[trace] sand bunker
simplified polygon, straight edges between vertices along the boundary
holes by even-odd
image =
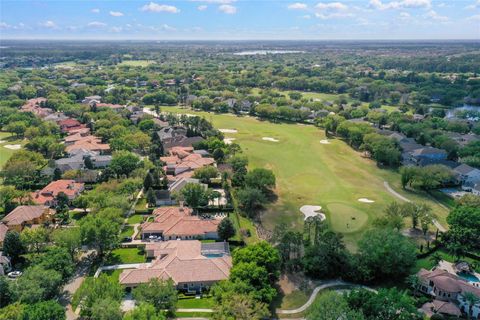
[[[326,139],[322,140],[319,142],[322,144],[330,144],[330,141]]]
[[[279,140],[274,138],[268,137],[263,137],[262,140],[267,141],[275,142],[279,142]]]
[[[366,198],[359,198],[358,200],[359,202],[368,203],[373,203],[376,201]]]
[[[219,129],[220,132],[225,133],[237,133],[239,132],[235,129]]]
[[[304,215],[305,216],[305,220],[310,217],[312,217],[319,216],[322,221],[326,218],[324,214],[320,212],[319,211],[323,208],[320,206],[305,205],[301,207],[300,210]]]
[[[19,144],[12,145],[8,144],[10,145],[4,145],[5,148],[13,150],[17,150],[21,149],[21,145]]]
[[[233,141],[237,139],[235,138],[224,138],[224,143],[228,145],[228,144],[232,144]]]
[[[8,141],[3,140],[0,140],[0,144],[2,144]]]

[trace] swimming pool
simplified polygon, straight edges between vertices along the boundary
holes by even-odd
[[[475,275],[468,273],[462,272],[457,274],[459,277],[469,282],[480,282],[480,281]]]

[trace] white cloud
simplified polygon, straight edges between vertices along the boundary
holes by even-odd
[[[449,21],[449,18],[446,16],[439,15],[436,11],[432,10],[431,10],[424,15],[425,18],[435,20],[441,22],[445,22]]]
[[[0,29],[7,29],[11,27],[10,25],[4,22],[0,22]]]
[[[97,21],[93,21],[87,24],[87,26],[91,28],[102,28],[106,26],[107,26],[107,24],[102,22]]]
[[[219,8],[220,11],[226,14],[235,14],[237,12],[237,8],[234,6],[226,4],[222,4],[224,5],[220,5]]]
[[[166,24],[163,24],[160,28],[161,30],[170,31],[176,31],[176,28]]]
[[[112,27],[108,30],[111,32],[118,33],[124,30],[123,29],[122,27]]]
[[[356,16],[350,11],[348,6],[340,2],[332,2],[328,3],[320,2],[315,7],[316,12],[315,13],[316,17],[324,20],[329,19],[344,18]]]
[[[338,10],[336,11],[347,10],[348,8],[348,6],[344,4],[339,2],[323,3],[321,2],[316,5],[315,8],[322,10]]]
[[[51,20],[46,20],[48,21],[45,21],[41,23],[40,22],[40,26],[45,28],[52,29],[57,28],[57,27],[56,23]]]
[[[90,10],[92,11],[90,12],[95,13],[100,13],[100,9],[96,8],[94,8]]]
[[[474,15],[467,18],[468,21],[480,22],[480,14],[476,14],[478,15]]]
[[[197,8],[197,10],[201,11],[205,11],[208,7],[207,5],[199,5]]]
[[[311,19],[311,15],[307,15],[309,14],[302,16],[303,19]]]
[[[111,16],[118,17],[124,16],[125,15],[121,12],[117,11],[110,11],[109,13]]]
[[[381,10],[395,9],[414,8],[430,8],[431,6],[431,0],[402,0],[386,2],[385,3],[380,0],[370,0],[369,5],[370,3],[370,7]]]
[[[291,4],[286,7],[290,10],[304,10],[308,8],[307,4],[298,2]]]
[[[170,5],[158,4],[154,2],[150,2],[150,3],[140,8],[141,11],[152,12],[160,12],[177,13],[181,11],[176,7]]]
[[[465,9],[472,10],[480,7],[480,0],[476,0],[473,4],[466,6]]]

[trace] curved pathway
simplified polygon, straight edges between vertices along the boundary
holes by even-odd
[[[326,289],[334,287],[351,286],[360,287],[358,288],[363,288],[376,293],[377,291],[368,287],[361,285],[357,285],[346,282],[339,280],[332,280],[334,281],[329,281],[322,284],[316,287],[313,291],[307,302],[302,306],[298,308],[286,310],[278,309],[276,311],[277,314],[295,314],[303,312],[307,310],[311,306],[319,292]]]
[[[412,201],[408,199],[397,192],[392,188],[391,187],[387,181],[384,181],[384,185],[387,190],[396,197],[406,202],[410,202]],[[445,232],[447,231],[446,228],[441,225],[436,219],[432,219],[432,221],[436,228],[441,232]],[[445,206],[434,199],[435,202],[446,209],[449,209],[445,207]]]

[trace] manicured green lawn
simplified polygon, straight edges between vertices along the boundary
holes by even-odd
[[[4,167],[3,166],[10,157],[18,150],[14,150],[9,148],[6,148],[5,145],[15,145],[19,144],[22,145],[26,142],[24,140],[20,140],[15,138],[11,133],[7,132],[0,132],[0,168]]]
[[[123,66],[138,67],[145,67],[151,64],[155,63],[155,61],[149,60],[125,60],[127,61],[123,61],[117,65],[119,66]]]
[[[275,307],[281,309],[292,309],[300,307],[306,303],[310,297],[311,291],[306,292],[299,290],[297,290],[285,296],[281,297]]]
[[[105,265],[122,264],[141,263],[146,262],[146,258],[139,248],[119,248],[112,251],[112,252],[105,263]]]
[[[414,272],[417,272],[422,268],[429,270],[435,266],[433,262],[430,260],[431,256],[431,255],[425,258],[419,259],[418,259],[415,267]],[[443,250],[438,250],[437,253],[441,256],[443,260],[450,262],[455,262],[455,258],[447,252]],[[472,266],[476,261],[472,259],[467,257],[464,257],[459,260],[468,262]],[[480,270],[476,270],[476,271],[480,271]]]
[[[272,230],[279,224],[283,222],[299,231],[303,225],[303,216],[299,210],[302,205],[319,205],[326,209],[327,219],[335,231],[342,232],[349,247],[354,248],[357,240],[375,218],[382,214],[387,204],[397,199],[384,187],[384,181],[388,181],[391,187],[401,194],[414,201],[423,201],[431,205],[442,224],[446,225],[445,218],[449,211],[440,206],[427,195],[402,190],[400,184],[400,175],[396,171],[379,168],[374,161],[365,158],[340,139],[331,139],[329,144],[323,144],[319,141],[326,139],[324,131],[313,126],[260,121],[252,117],[237,117],[231,114],[217,114],[193,111],[176,107],[164,107],[162,111],[182,113],[198,114],[213,122],[215,128],[236,129],[239,133],[227,133],[226,137],[236,138],[235,142],[241,145],[250,162],[250,168],[263,167],[274,171],[277,181],[276,193],[279,200],[271,204],[262,216],[262,224],[268,229]],[[363,203],[358,201],[359,198],[369,198],[375,203]],[[279,142],[263,141],[263,137],[277,138]]]
[[[140,214],[133,214],[135,215],[131,215],[127,220],[128,224],[133,224],[142,223],[144,219],[145,216]]]
[[[123,239],[125,237],[131,237],[133,234],[134,230],[133,226],[126,225],[122,230],[120,234],[120,238]]]
[[[200,299],[197,299],[193,296],[189,296],[187,297],[179,297],[177,305],[177,308],[200,309],[209,309],[214,307],[215,306],[215,302],[213,298],[214,297],[204,297]]]
[[[212,313],[192,312],[175,312],[175,316],[178,318],[208,318],[208,319],[212,317]]]

